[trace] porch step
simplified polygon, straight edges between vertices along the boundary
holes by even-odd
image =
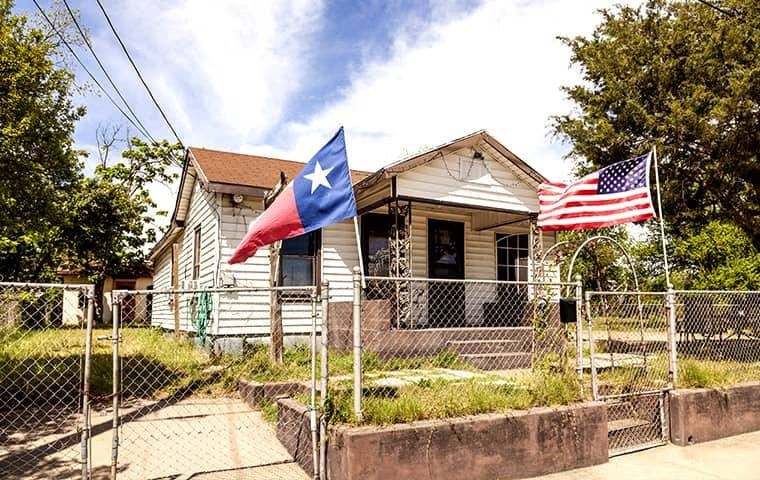
[[[627,418],[618,420],[608,421],[608,433],[618,432],[620,431],[632,429],[639,427],[652,425],[651,423],[645,420],[634,418]]]
[[[454,352],[460,354],[471,354],[475,355],[497,353],[529,353],[531,349],[530,342],[509,339],[509,340],[498,339],[496,340],[477,340],[449,341],[446,345],[448,351]]]
[[[629,399],[608,403],[607,407],[608,419],[608,436],[609,448],[611,453],[627,451],[657,444],[662,442],[662,429],[659,406],[656,397],[633,397]]]
[[[459,357],[465,362],[476,368],[483,370],[500,370],[530,368],[532,356],[530,353],[487,353],[485,354],[460,354]]]

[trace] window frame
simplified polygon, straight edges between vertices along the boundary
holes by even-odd
[[[510,251],[516,252],[515,261],[524,258],[530,260],[530,239],[528,233],[500,233],[496,232],[494,242],[495,250],[495,259],[496,281],[512,281],[510,282],[520,281],[519,278],[518,270],[524,268],[518,263],[510,263]],[[514,279],[504,278],[500,278],[500,272],[502,268],[506,268],[508,272],[512,271],[516,274]],[[499,258],[499,254],[500,250],[505,251],[507,256],[507,263],[500,263]],[[518,245],[515,247],[509,247],[509,238],[514,238]],[[529,265],[525,265],[525,273],[526,281],[530,280],[529,275]],[[520,242],[519,237],[524,237],[525,241],[525,248],[519,246]]]
[[[312,236],[312,243],[311,247],[313,251],[312,255],[292,254],[283,254],[284,243],[291,239],[283,240],[280,245],[278,260],[278,285],[292,287],[303,287],[305,288],[318,286],[320,284],[319,279],[321,262],[322,240],[322,231],[319,229],[303,234]],[[284,263],[287,258],[304,259],[310,259],[312,263],[312,283],[305,285],[286,285],[284,273]],[[298,296],[301,292],[281,292]]]
[[[201,243],[201,226],[199,225],[194,228],[193,245],[193,253],[192,276],[192,280],[197,281],[200,277]]]

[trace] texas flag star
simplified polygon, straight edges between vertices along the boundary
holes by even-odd
[[[291,183],[287,185],[274,201],[254,222],[228,261],[231,264],[239,263],[254,255],[258,248],[276,241],[295,237],[356,216],[357,212],[353,191],[353,184],[348,162],[343,128],[341,127],[331,140],[320,149],[309,161]]]
[[[308,174],[304,174],[304,178],[311,181],[311,192],[312,194],[316,191],[319,186],[323,186],[329,189],[333,188],[327,179],[327,175],[334,169],[334,167],[330,167],[325,170],[323,170],[319,162],[317,161],[313,172]]]

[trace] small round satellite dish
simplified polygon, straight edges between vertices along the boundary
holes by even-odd
[[[234,194],[232,198],[234,204],[239,204],[243,202],[244,198],[242,194]]]

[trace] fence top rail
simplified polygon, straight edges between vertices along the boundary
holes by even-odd
[[[0,287],[8,287],[31,288],[53,288],[67,290],[95,289],[93,284],[74,284],[52,283],[21,282],[0,282]]]
[[[551,282],[529,281],[510,281],[482,279],[448,279],[438,278],[416,277],[394,277],[372,276],[366,276],[365,279],[369,281],[404,282],[408,281],[419,282],[442,283],[460,283],[483,284],[508,285],[542,286],[557,287],[576,286],[575,282]]]
[[[586,294],[593,296],[611,296],[615,295],[634,296],[665,296],[669,293],[666,291],[587,291]]]
[[[114,297],[132,295],[167,294],[185,294],[208,293],[257,293],[280,292],[293,292],[312,293],[317,291],[317,286],[282,286],[278,287],[216,287],[185,289],[154,289],[132,290],[114,290],[111,292]]]
[[[754,295],[760,294],[760,291],[756,290],[675,290],[674,293],[679,294],[756,294]]]

